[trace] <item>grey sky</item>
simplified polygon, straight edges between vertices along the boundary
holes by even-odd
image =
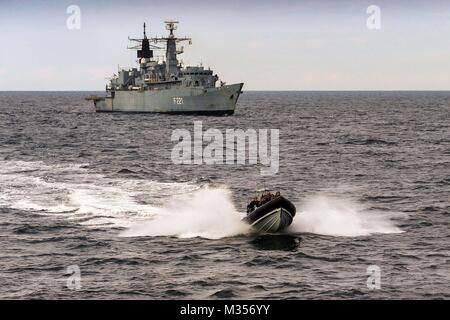
[[[180,57],[187,64],[211,66],[226,83],[244,82],[246,90],[450,90],[450,1],[290,1],[286,0],[268,1],[103,1],[0,1],[0,90],[104,90],[106,78],[117,70],[117,65],[130,68],[135,62],[135,52],[126,49],[128,36],[141,36],[143,21],[149,24],[148,35],[165,35],[163,20],[176,18],[180,23],[177,34],[193,37],[193,46],[186,46],[186,53]],[[373,3],[381,8],[381,30],[367,30],[367,7]],[[81,30],[67,30],[67,6],[75,4],[81,8]]]

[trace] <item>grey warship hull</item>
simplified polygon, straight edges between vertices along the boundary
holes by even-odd
[[[186,113],[197,114],[230,115],[234,113],[237,101],[242,91],[243,83],[227,85],[220,87],[211,88],[191,87],[174,87],[163,90],[149,90],[141,91],[137,90],[123,91],[117,91],[111,96],[102,98],[98,98],[94,100],[96,112],[160,113],[177,114],[182,114]]]

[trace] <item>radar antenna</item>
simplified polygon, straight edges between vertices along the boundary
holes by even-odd
[[[170,36],[172,37],[174,36],[173,31],[178,29],[177,28],[178,26],[176,25],[180,22],[179,21],[171,20],[167,20],[166,22],[165,20],[166,28],[166,29],[170,31]]]

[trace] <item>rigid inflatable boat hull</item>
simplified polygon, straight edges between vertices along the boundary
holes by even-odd
[[[289,201],[283,197],[280,196],[259,207],[247,215],[243,220],[251,225],[256,231],[264,233],[273,233],[281,231],[289,226],[292,222],[296,212],[295,206]]]

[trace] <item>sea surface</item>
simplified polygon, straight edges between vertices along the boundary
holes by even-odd
[[[235,115],[226,117],[190,116],[151,114],[97,114],[85,98],[91,92],[1,92],[0,98],[0,299],[380,299],[450,299],[450,92],[246,92],[241,96]],[[203,129],[279,129],[279,172],[273,176],[260,176],[261,165],[244,164],[186,165],[174,164],[170,157],[176,142],[170,141],[174,129],[186,129],[193,133],[194,121],[202,121]],[[252,233],[240,220],[255,189],[263,187],[278,190],[297,206],[297,214],[291,228],[282,234],[260,235]]]

